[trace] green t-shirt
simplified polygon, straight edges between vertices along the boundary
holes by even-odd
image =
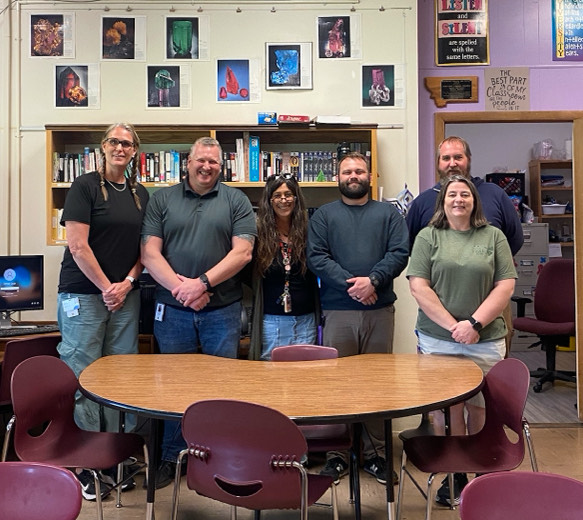
[[[407,277],[414,276],[429,280],[430,286],[436,293],[444,307],[459,321],[469,318],[487,297],[496,282],[517,276],[507,239],[499,229],[487,225],[465,231],[458,231],[451,229],[437,229],[431,226],[425,228],[417,235],[411,255]],[[451,333],[430,320],[419,308],[416,327],[421,332],[435,338],[452,341]],[[507,332],[503,317],[499,316],[480,331],[480,342],[503,338]]]

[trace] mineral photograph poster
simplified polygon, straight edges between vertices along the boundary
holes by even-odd
[[[552,5],[552,9],[553,61],[583,61],[583,3],[579,0],[553,0]]]
[[[487,0],[435,0],[436,26],[436,66],[443,66],[480,65],[489,64],[489,48]]]

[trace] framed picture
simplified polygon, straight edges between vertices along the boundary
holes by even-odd
[[[403,108],[405,105],[405,92],[404,83],[405,73],[403,64],[375,64],[373,65],[363,65],[361,71],[361,106],[364,108]]]
[[[266,43],[266,90],[281,89],[312,89],[312,42],[305,43]]]
[[[176,17],[166,16],[166,59],[171,60],[185,59],[186,60],[194,60],[199,59],[199,19],[196,17]]]

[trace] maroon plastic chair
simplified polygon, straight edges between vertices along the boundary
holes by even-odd
[[[556,345],[568,344],[570,336],[575,336],[576,331],[575,322],[575,298],[574,259],[554,259],[544,264],[536,283],[534,301],[534,308],[535,318],[525,316],[525,304],[531,302],[530,298],[512,297],[513,301],[517,302],[517,317],[513,321],[514,329],[536,334],[541,340],[533,346],[540,344],[545,352],[546,366],[530,373],[532,377],[538,378],[533,388],[534,392],[541,392],[544,383],[559,380],[576,383],[576,371],[570,371],[556,370]]]
[[[73,520],[77,519],[81,510],[82,500],[80,484],[77,479],[69,470],[51,465],[37,463],[17,462],[1,462],[0,467],[0,518],[8,520]]]
[[[13,371],[17,367],[19,363],[33,356],[46,355],[57,357],[59,356],[57,349],[58,344],[61,340],[61,335],[44,335],[40,336],[30,336],[26,338],[8,341],[5,346],[4,358],[0,366],[0,414],[3,418],[3,429],[7,424],[7,417],[12,416],[13,412],[10,384]],[[8,435],[5,435],[0,461],[6,461],[8,450]]]
[[[299,427],[306,439],[308,447],[308,452],[321,452],[347,450],[351,448],[352,442],[349,427],[345,424],[328,424],[324,425],[303,425]],[[339,357],[336,348],[323,346],[306,344],[294,345],[279,346],[274,348],[271,353],[271,361],[308,361],[330,359],[335,359]]]
[[[488,474],[473,479],[462,491],[459,511],[461,520],[504,520],[513,519],[546,520],[553,518],[564,520],[580,520],[583,516],[583,482],[564,476],[548,473],[536,473],[518,471]]]
[[[301,520],[308,520],[308,506],[314,504],[327,490],[331,489],[335,520],[337,516],[336,490],[331,477],[308,473],[299,461],[307,450],[306,441],[295,423],[277,410],[253,403],[233,400],[206,400],[191,404],[184,413],[182,421],[182,433],[187,445],[178,457],[172,508],[172,519],[177,520],[182,458],[187,457],[187,468],[186,481],[188,488],[202,495],[229,505],[257,511],[268,509],[301,509]]]
[[[19,364],[13,373],[11,387],[14,416],[7,430],[7,434],[14,429],[14,448],[20,460],[32,462],[40,462],[68,468],[86,468],[93,474],[96,490],[101,489],[96,471],[114,467],[143,449],[147,460],[147,451],[142,437],[136,434],[86,431],[79,428],[74,421],[75,394],[79,389],[77,378],[72,370],[60,359],[48,356],[36,356],[28,359]],[[100,493],[96,493],[96,498],[99,520],[103,520],[103,513]],[[126,480],[136,473],[127,476]],[[43,432],[37,435],[39,429]]]
[[[525,364],[518,359],[508,358],[498,362],[485,376],[485,383],[482,391],[485,401],[486,414],[485,425],[479,433],[468,435],[451,435],[445,436],[429,435],[415,436],[404,440],[401,467],[397,519],[402,512],[404,481],[405,475],[409,476],[421,491],[407,467],[408,461],[423,472],[430,474],[425,495],[427,500],[426,513],[426,520],[431,519],[432,485],[436,473],[485,473],[512,470],[519,466],[524,458],[526,437],[533,471],[538,471],[537,465],[528,425],[523,415],[529,388],[530,374]]]
[[[46,355],[58,357],[57,347],[61,339],[60,335],[44,335],[40,336],[32,336],[25,338],[8,341],[5,346],[4,357],[0,369],[0,413],[5,414],[12,413],[12,406],[10,385],[12,373],[19,363],[33,356]]]

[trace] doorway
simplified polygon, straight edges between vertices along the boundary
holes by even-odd
[[[576,368],[578,376],[577,381],[577,407],[579,420],[583,422],[583,412],[581,404],[583,400],[583,386],[578,375],[583,374],[583,338],[580,333],[583,322],[583,306],[579,305],[580,300],[579,296],[583,297],[583,266],[576,260],[583,257],[583,235],[579,236],[578,230],[583,230],[583,211],[577,213],[577,208],[583,208],[583,191],[578,189],[578,180],[583,178],[583,111],[530,111],[528,112],[451,112],[435,113],[434,122],[435,149],[446,136],[446,125],[450,124],[527,123],[541,123],[568,122],[573,124],[572,146],[573,152],[573,200],[574,220],[573,224],[575,269],[576,311]]]

